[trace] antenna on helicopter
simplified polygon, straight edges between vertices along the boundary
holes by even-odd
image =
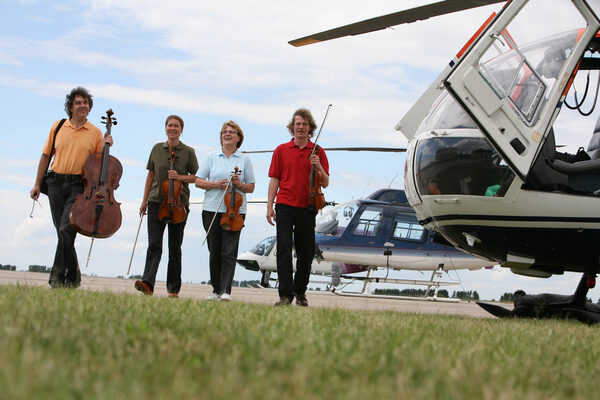
[[[398,175],[398,172],[397,172],[392,179],[388,186],[388,188],[391,188],[391,186],[394,181]]]

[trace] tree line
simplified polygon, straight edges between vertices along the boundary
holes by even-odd
[[[28,272],[50,272],[51,268],[45,266],[39,265],[30,265],[28,268]],[[17,270],[17,267],[14,265],[5,264],[0,264],[0,270],[15,271]]]
[[[380,288],[374,290],[374,294],[379,295],[403,296],[412,297],[425,297],[427,291],[424,289],[407,288],[405,289],[378,289]],[[479,300],[479,294],[475,291],[454,291],[450,297],[448,290],[442,289],[438,291],[437,296],[441,298],[457,298],[463,300]],[[431,289],[429,295],[434,294]]]

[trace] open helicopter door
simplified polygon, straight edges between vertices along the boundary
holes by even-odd
[[[600,10],[600,1],[564,0],[512,0],[502,10],[443,82],[447,89],[468,113],[518,176],[524,180],[548,134],[549,128],[558,114],[571,76],[588,44],[600,27],[598,17]],[[504,37],[508,32],[512,40],[508,42]]]

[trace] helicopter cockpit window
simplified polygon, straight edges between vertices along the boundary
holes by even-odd
[[[501,34],[496,37],[495,43],[482,54],[479,60],[480,73],[499,97],[506,99],[516,114],[527,126],[536,125],[541,110],[551,91],[566,60],[576,44],[580,29],[586,26],[585,21],[569,0],[530,0]],[[549,15],[541,18],[541,14],[545,9],[554,11]]]
[[[417,183],[420,195],[458,194],[499,197],[503,196],[512,182],[514,175],[510,169],[485,138],[477,137],[433,137],[419,142],[416,155]]]
[[[273,246],[276,240],[276,236],[273,236],[260,241],[255,245],[256,246],[249,251],[252,253],[261,256],[268,254],[270,250]]]
[[[393,231],[392,235],[392,239],[397,240],[407,240],[422,241],[424,237],[425,229],[418,222],[414,215],[403,213],[397,213],[395,217]]]
[[[418,132],[425,131],[431,131],[437,129],[477,129],[477,125],[460,106],[453,97],[449,95],[447,91],[444,91],[439,100],[427,117],[424,122],[419,128]]]
[[[373,237],[377,236],[380,227],[382,222],[383,209],[384,208],[380,207],[366,206],[359,218],[359,222],[353,232],[354,235],[363,236]]]
[[[341,234],[346,228],[359,207],[358,201],[354,200],[348,202],[342,203],[325,212],[317,217],[315,229],[316,233],[331,235]]]

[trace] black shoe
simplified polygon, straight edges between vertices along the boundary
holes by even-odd
[[[297,295],[296,298],[296,305],[304,307],[308,307],[308,303],[307,299],[305,295]]]
[[[292,304],[292,299],[285,296],[281,296],[279,300],[273,305],[278,306],[287,306]]]
[[[66,280],[64,284],[64,286],[65,288],[74,289],[78,288],[80,285],[80,283],[73,282],[69,280]]]
[[[52,279],[54,280],[49,281],[49,285],[54,289],[58,289],[66,287],[65,286],[64,282],[62,282],[56,279]]]

